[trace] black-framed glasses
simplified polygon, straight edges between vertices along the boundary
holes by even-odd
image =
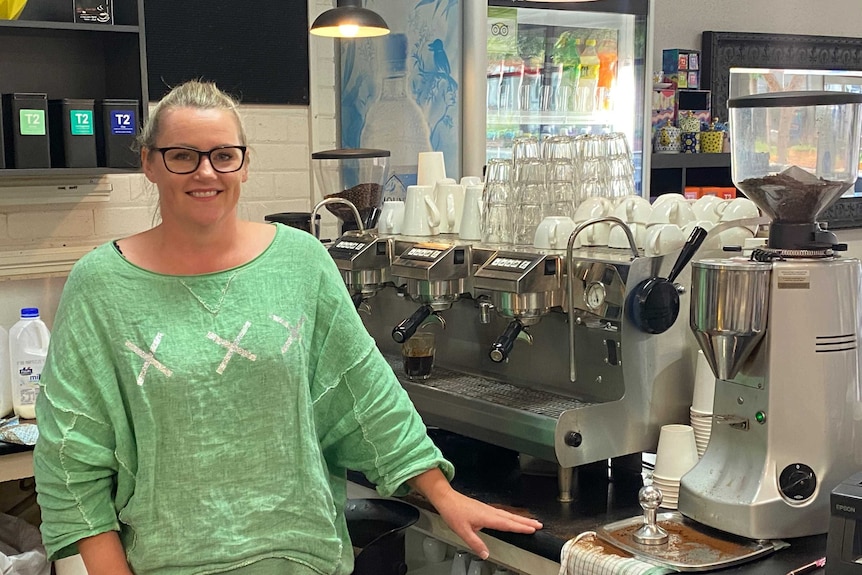
[[[244,163],[247,146],[220,146],[207,151],[203,151],[184,147],[170,147],[152,148],[153,151],[160,152],[167,170],[176,174],[189,174],[194,172],[198,169],[202,157],[206,156],[214,171],[221,173],[228,173],[235,172],[241,169]]]

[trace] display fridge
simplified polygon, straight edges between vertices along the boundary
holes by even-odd
[[[621,132],[626,135],[635,165],[635,187],[647,198],[650,121],[647,96],[651,87],[652,12],[653,0],[605,0],[551,3],[510,0],[365,0],[364,5],[382,15],[393,32],[385,37],[340,41],[340,135],[342,147],[389,148],[391,178],[385,189],[386,196],[400,195],[415,179],[418,152],[443,151],[448,177],[480,176],[488,159],[508,155],[512,140],[519,135],[591,134]]]

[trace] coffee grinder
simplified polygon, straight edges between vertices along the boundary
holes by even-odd
[[[322,199],[335,198],[347,200],[355,206],[361,219],[362,226],[358,225],[353,211],[346,203],[331,203],[326,205],[327,209],[340,220],[339,234],[362,227],[368,230],[376,227],[383,203],[383,183],[387,180],[390,152],[386,150],[356,148],[358,149],[336,149],[312,153],[313,166]]]
[[[860,356],[862,269],[859,260],[837,255],[844,247],[816,218],[856,182],[859,159],[862,95],[837,92],[789,92],[752,95],[729,100],[733,181],[771,220],[767,248],[754,250],[751,256],[693,262],[690,324],[716,378],[713,423],[710,442],[704,456],[681,480],[678,508],[682,514],[699,523],[754,540],[791,538],[828,532],[831,491],[842,481],[862,468],[862,360]]]

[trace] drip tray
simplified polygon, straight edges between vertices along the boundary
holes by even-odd
[[[635,542],[631,536],[643,523],[643,515],[605,525],[596,531],[597,536],[604,541],[636,557],[670,566],[679,571],[705,571],[727,567],[751,561],[788,546],[786,542],[778,540],[756,541],[739,537],[710,528],[686,518],[678,512],[657,513],[656,523],[668,532],[669,538],[668,543],[661,545],[643,545]]]

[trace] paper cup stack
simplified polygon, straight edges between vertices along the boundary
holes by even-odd
[[[661,508],[676,509],[678,504],[680,478],[686,473],[697,463],[698,458],[693,429],[690,425],[671,424],[662,426],[659,437],[652,485],[660,490],[662,494]]]
[[[695,439],[698,457],[702,457],[708,445],[711,433],[713,417],[713,406],[715,387],[715,377],[710,368],[702,350],[699,350],[697,360],[692,404],[690,408],[690,417]]]

